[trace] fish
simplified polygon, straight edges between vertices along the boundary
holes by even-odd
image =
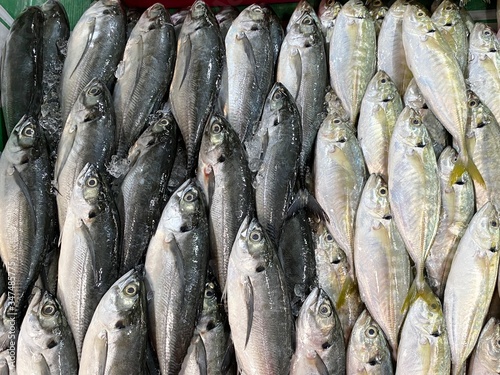
[[[60,72],[64,62],[65,56],[61,51],[64,45],[68,41],[70,33],[70,28],[67,14],[63,4],[56,0],[48,0],[40,6],[44,16],[43,29],[43,52],[42,52],[44,68],[44,76],[49,72]]]
[[[314,236],[315,246],[316,273],[319,287],[327,293],[331,301],[335,304],[335,308],[343,329],[344,335],[344,339],[346,346],[350,338],[352,329],[358,317],[362,312],[364,308],[357,286],[352,280],[351,271],[351,267],[348,261],[345,253],[335,241],[333,237],[322,221],[318,227]],[[340,301],[341,297],[344,301]]]
[[[60,245],[61,249],[58,268],[58,276],[57,295],[67,319],[74,338],[79,360],[81,359],[84,338],[98,304],[102,297],[118,278],[120,236],[119,232],[120,226],[118,212],[104,175],[96,165],[87,163],[79,173],[68,208],[68,212],[61,235]]]
[[[462,374],[465,362],[471,353],[477,341],[493,295],[497,281],[499,260],[498,248],[500,240],[498,213],[492,203],[487,202],[473,217],[459,244],[451,265],[444,293],[443,304],[451,352],[452,370],[453,375]]]
[[[8,295],[8,289],[0,297],[0,374],[4,375],[16,374],[16,351],[20,324],[16,323],[17,315],[14,302]]]
[[[54,184],[56,191],[59,227],[62,232],[72,192],[79,173],[88,162],[94,164],[103,171],[105,164],[109,162],[115,150],[115,114],[111,94],[104,83],[94,78],[85,87],[78,97],[64,127],[58,147],[56,160],[54,168]]]
[[[290,366],[290,375],[299,375],[309,373],[319,374],[342,375],[346,374],[346,355],[342,328],[333,303],[328,296],[326,292],[316,286],[309,294],[303,304],[296,322],[297,329],[296,338],[297,343],[295,352],[292,358]]]
[[[65,124],[68,117],[82,90],[94,79],[98,79],[111,90],[115,80],[114,73],[122,57],[126,42],[126,21],[125,14],[119,0],[99,0],[91,5],[82,15],[75,26],[69,38],[67,46],[67,55],[65,60],[61,77],[61,115],[62,123]]]
[[[448,335],[444,316],[441,303],[431,291],[425,300],[422,296],[418,296],[414,303],[410,307],[401,331],[395,375],[401,375],[410,373],[415,374],[422,374],[449,375],[451,367],[450,362],[450,347],[448,343]]]
[[[187,179],[174,193],[164,208],[156,230],[148,246],[145,263],[145,281],[148,300],[148,308],[149,334],[158,357],[161,374],[178,373],[181,369],[182,363],[188,349],[194,331],[198,308],[202,300],[209,253],[209,229],[203,193],[195,180]]]
[[[171,15],[171,20],[175,30],[176,39],[178,39],[180,32],[180,31],[185,20],[190,11],[189,8],[184,8],[179,10]]]
[[[359,142],[368,170],[369,174],[380,174],[386,181],[388,177],[387,170],[389,145],[396,121],[403,108],[403,103],[396,86],[387,73],[380,69],[373,77],[368,86],[365,94],[361,103],[360,113],[357,128]]]
[[[269,28],[270,34],[273,53],[273,66],[276,67],[280,51],[285,35],[281,22],[274,10],[270,6],[266,6],[262,9],[269,14]]]
[[[367,171],[361,147],[350,122],[343,120],[340,116],[330,116],[325,118],[319,130],[316,142],[314,165],[313,169],[314,179],[314,194],[316,199],[328,216],[329,220],[325,224],[335,240],[344,252],[349,262],[351,278],[354,280],[353,246],[355,217],[364,184],[367,178]]]
[[[465,22],[460,14],[459,6],[451,1],[449,0],[444,0],[433,13],[431,19],[437,27],[450,47],[463,73],[467,66],[469,48],[468,47],[469,42],[468,41],[469,32],[465,23]]]
[[[220,375],[224,374],[223,369],[226,351],[229,341],[229,332],[227,324],[227,317],[224,311],[223,304],[221,300],[221,293],[214,276],[209,270],[204,289],[203,299],[194,334],[186,356],[184,359],[180,374],[183,375],[196,374],[194,373]]]
[[[251,174],[248,164],[245,151],[237,134],[226,119],[220,115],[213,114],[208,121],[203,134],[198,161],[197,180],[202,187],[209,211],[208,215],[211,249],[211,257],[214,261],[214,271],[221,289],[224,290],[226,283],[228,262],[233,244],[239,229],[246,216],[255,211],[255,201]]]
[[[325,44],[326,56],[329,56],[330,42],[333,31],[335,24],[336,19],[342,7],[342,3],[334,0],[322,0],[319,7],[318,14],[319,19],[321,23],[321,27],[325,40]]]
[[[442,196],[441,203],[440,216],[436,236],[425,262],[428,284],[439,298],[443,297],[445,287],[451,265],[459,243],[475,211],[474,186],[471,178],[466,171],[452,186],[448,185],[449,177],[457,158],[457,153],[452,147],[448,146],[441,154],[438,160],[438,165]]]
[[[404,302],[410,288],[412,277],[409,257],[402,238],[395,224],[389,202],[389,190],[386,182],[381,175],[371,174],[364,188],[358,208],[356,217],[354,241],[354,263],[360,296],[374,320],[376,321],[387,338],[388,343],[392,349],[393,358],[397,359],[398,336],[405,317],[406,311],[402,310]]]
[[[371,79],[376,72],[377,60],[375,23],[362,1],[358,0],[349,0],[342,8],[337,16],[336,23],[330,43],[329,68],[331,86],[335,91],[349,115],[350,122],[354,126],[358,117],[363,96]]]
[[[143,10],[138,8],[127,8],[126,11],[126,37],[128,41],[128,39],[131,33],[131,32],[137,23],[143,13]]]
[[[128,156],[129,169],[120,184],[117,199],[117,205],[120,213],[122,237],[120,263],[120,275],[125,273],[143,261],[150,240],[155,231],[164,206],[167,200],[167,186],[173,166],[177,147],[177,126],[171,112],[162,112],[158,111],[158,118],[149,125],[129,151]]]
[[[227,100],[223,109],[223,114],[238,134],[242,142],[248,140],[253,134],[262,113],[266,98],[274,80],[274,46],[271,38],[270,19],[270,14],[258,5],[254,4],[242,10],[229,29],[225,39],[226,59],[228,77]]]
[[[44,16],[40,7],[32,6],[23,10],[13,22],[5,40],[5,46],[2,54],[0,80],[1,102],[7,136],[11,133],[23,116],[37,117],[40,112],[42,97],[43,53],[43,30]]]
[[[430,290],[424,280],[424,274],[425,262],[437,232],[440,212],[441,198],[441,190],[437,162],[429,135],[418,113],[409,107],[405,107],[398,118],[394,130],[389,149],[388,174],[389,203],[396,226],[404,241],[407,251],[415,264],[416,276],[404,304],[403,309],[407,308],[420,293],[426,299]]]
[[[291,15],[285,30],[285,34],[288,34],[291,30],[292,26],[306,13],[310,14],[313,19],[314,23],[319,27],[321,23],[318,16],[311,5],[307,0],[300,0],[295,7],[295,8]]]
[[[477,21],[470,35],[468,61],[466,72],[467,79],[471,89],[479,98],[493,113],[497,121],[500,122],[500,102],[496,95],[491,94],[494,92],[500,90],[500,42],[497,38],[493,30],[487,25]]]
[[[266,141],[266,147],[262,158],[262,162],[255,178],[255,197],[257,217],[275,245],[279,244],[279,236],[290,205],[292,201],[292,194],[297,180],[301,142],[301,128],[300,115],[292,96],[283,84],[276,82],[266,100],[269,104],[270,112],[265,118],[265,123],[261,125]]]
[[[384,3],[380,0],[373,0],[375,1],[371,1],[368,5],[369,12],[375,22],[375,28],[377,39],[382,25],[389,8],[383,4]]]
[[[224,46],[220,30],[216,19],[209,7],[201,0],[195,0],[182,26],[177,43],[177,56],[169,95],[172,112],[185,142],[187,151],[187,168],[192,174],[195,170],[197,165],[197,159],[204,127],[216,103],[219,91],[223,66]]]
[[[295,101],[301,118],[301,145],[299,171],[300,176],[304,176],[306,172],[306,167],[313,151],[315,138],[323,119],[324,99],[327,81],[327,60],[322,32],[320,27],[314,20],[310,13],[304,12],[290,28],[282,44],[278,61],[276,79],[286,87]]]
[[[468,374],[471,375],[485,375],[499,373],[500,371],[500,347],[499,343],[500,337],[500,323],[497,318],[491,317],[482,329],[477,345],[470,359]]]
[[[408,65],[423,96],[427,105],[452,136],[457,145],[459,153],[459,158],[450,176],[450,184],[454,183],[466,169],[472,178],[484,186],[484,180],[468,153],[465,140],[465,132],[468,111],[465,79],[461,69],[448,44],[433,22],[424,11],[413,5],[409,5],[406,9],[403,22],[403,44]]]
[[[408,0],[396,0],[389,8],[380,29],[377,48],[377,68],[387,73],[396,86],[400,95],[403,96],[407,88],[409,83],[413,76],[406,60],[402,37],[403,23],[403,17],[406,9],[410,3]]]
[[[16,313],[22,317],[27,306],[29,296],[40,271],[41,265],[50,243],[56,234],[55,211],[55,203],[51,185],[49,152],[43,129],[39,125],[37,119],[32,117],[23,117],[13,130],[0,157],[0,200],[3,213],[0,217],[0,256],[6,268],[9,281],[9,295],[12,299]],[[18,319],[17,324],[22,324]]]
[[[230,255],[226,288],[226,293],[229,323],[239,371],[247,375],[268,374],[288,374],[290,362],[293,352],[292,344],[294,335],[293,328],[293,317],[291,312],[284,274],[278,259],[274,245],[266,233],[265,227],[254,217],[248,216],[240,227]]]
[[[353,328],[346,355],[347,370],[347,374],[374,374],[385,375],[394,374],[393,369],[389,345],[385,338],[382,330],[375,320],[370,315],[368,311],[364,310],[358,318]]]
[[[56,297],[39,289],[35,289],[34,295],[21,325],[17,347],[16,370],[18,374],[39,373],[66,375],[76,375],[78,371],[78,361],[76,349],[71,331],[61,306]]]
[[[444,149],[449,143],[449,134],[427,105],[414,79],[412,79],[408,85],[404,97],[404,105],[410,107],[419,113],[422,119],[422,121],[428,132],[431,139],[436,157],[438,157]]]
[[[131,373],[138,374],[143,372],[147,338],[146,309],[146,298],[143,269],[139,267],[128,271],[116,281],[102,297],[94,313],[84,340],[79,370],[78,374],[115,373]],[[132,358],[130,353],[134,353]]]
[[[172,78],[176,54],[176,42],[174,28],[170,20],[168,12],[163,5],[157,3],[146,9],[132,31],[124,50],[123,57],[118,66],[115,74],[117,78],[113,93],[113,102],[116,116],[117,154],[119,158],[126,157],[128,151],[144,129],[148,115],[154,112],[158,108],[170,85]]]

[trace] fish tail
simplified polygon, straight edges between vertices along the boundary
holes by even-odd
[[[478,183],[483,187],[485,187],[485,183],[483,178],[477,167],[471,157],[470,159],[469,157],[467,165],[467,170],[472,179]]]
[[[352,295],[357,289],[357,285],[353,278],[352,278],[349,274],[345,280],[338,298],[336,304],[336,309],[339,309],[346,303],[348,296]]]
[[[449,180],[450,185],[454,184],[462,175],[466,171],[468,172],[472,179],[478,183],[485,188],[485,183],[482,176],[474,162],[471,158],[464,154],[461,154],[456,163],[450,175],[450,182]]]
[[[287,211],[287,217],[293,216],[297,212],[303,209],[305,209],[310,213],[319,218],[322,222],[328,221],[329,223],[329,219],[326,213],[313,195],[306,189],[299,190]]]
[[[454,375],[465,375],[466,373],[466,367],[464,363],[457,364],[453,364],[452,362],[452,369],[451,374]]]
[[[427,302],[430,303],[434,302],[436,298],[434,294],[428,284],[421,278],[417,277],[413,282],[409,290],[402,307],[401,310],[402,313],[405,313],[415,301],[419,298],[421,298]]]

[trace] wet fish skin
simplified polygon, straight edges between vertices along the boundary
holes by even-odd
[[[410,107],[419,113],[422,119],[422,121],[428,132],[431,139],[436,157],[438,157],[449,142],[449,134],[427,105],[419,89],[415,80],[411,78],[404,95],[404,105]]]
[[[370,374],[389,375],[394,373],[392,366],[390,349],[382,330],[375,320],[371,317],[368,311],[364,310],[359,317],[354,326],[349,343],[346,356],[347,370],[347,374]]]
[[[280,232],[292,199],[292,194],[298,174],[299,158],[301,143],[301,131],[300,114],[290,93],[282,83],[276,82],[268,96],[272,112],[266,119],[264,130],[266,132],[267,146],[264,152],[261,165],[255,178],[255,196],[257,216],[260,222],[275,245],[278,245]]]
[[[336,23],[330,43],[329,69],[331,85],[341,100],[349,115],[350,121],[354,125],[358,118],[361,102],[369,82],[376,71],[376,60],[377,56],[375,23],[361,0],[349,0],[342,8],[337,16]]]
[[[254,4],[244,9],[233,22],[225,38],[226,59],[228,72],[228,82],[227,101],[224,108],[224,114],[243,142],[249,139],[254,133],[262,113],[266,98],[274,80],[274,67],[273,42],[271,38],[270,15],[264,8]]]
[[[238,231],[245,217],[255,210],[254,192],[252,186],[252,177],[248,164],[245,151],[237,134],[225,118],[215,114],[210,117],[204,130],[198,161],[197,178],[199,183],[203,190],[209,211],[208,215],[211,247],[211,257],[214,261],[214,271],[221,289],[225,289],[227,274],[227,269],[231,250]]]
[[[486,375],[498,373],[500,372],[500,349],[499,345],[500,335],[500,323],[497,318],[491,317],[482,329],[477,345],[471,357],[468,373],[470,375]]]
[[[109,161],[115,149],[115,114],[111,95],[104,83],[94,77],[80,94],[71,111],[65,124],[58,147],[54,173],[55,187],[58,191],[57,202],[59,225],[61,231],[63,228],[71,195],[78,175],[86,163],[94,163],[102,170],[105,164]]]
[[[337,243],[345,253],[350,265],[350,274],[354,280],[353,246],[355,217],[361,195],[367,176],[365,163],[359,142],[350,123],[337,116],[329,116],[325,118],[319,130],[316,142],[314,169],[314,194],[318,202],[330,218],[326,225]]]
[[[269,5],[263,9],[269,13],[269,24],[270,34],[273,52],[273,63],[275,68],[278,61],[280,51],[285,35],[281,22],[277,15],[271,7]]]
[[[335,310],[334,304],[330,299],[325,291],[316,286],[309,294],[301,308],[297,321],[297,346],[291,361],[290,375],[310,373],[329,374],[333,375],[335,374],[342,375],[346,373],[346,366],[345,349],[343,333],[340,321]]]
[[[117,138],[117,157],[126,157],[126,153],[136,140],[145,127],[147,118],[159,105],[170,85],[172,78],[176,54],[176,42],[174,28],[170,20],[168,12],[163,5],[158,3],[151,6],[145,11],[132,31],[125,47],[122,60],[118,66],[116,74],[117,79],[113,94],[113,100],[116,116]]]
[[[120,274],[123,274],[142,262],[150,240],[155,230],[163,208],[167,200],[167,184],[172,170],[177,149],[177,124],[170,112],[158,112],[159,118],[151,124],[142,134],[130,150],[128,155],[129,169],[120,185],[117,201],[117,205],[120,213],[122,228],[122,233]]]
[[[288,373],[291,357],[293,353],[292,345],[293,339],[293,321],[283,271],[277,257],[275,249],[263,226],[255,218],[247,217],[240,228],[232,250],[229,262],[226,292],[227,298],[229,322],[239,370],[247,375],[268,374],[284,374]]]
[[[300,0],[297,4],[289,20],[285,30],[285,34],[288,34],[291,30],[292,26],[305,14],[303,13],[309,13],[312,18],[317,26],[320,27],[321,23],[314,9],[311,5],[307,0]]]
[[[416,374],[421,374],[450,375],[450,348],[448,342],[448,335],[441,305],[439,299],[432,293],[424,299],[420,295],[410,307],[406,318],[402,328],[395,374],[400,375],[409,373]]]
[[[61,47],[66,43],[69,38],[70,32],[69,20],[64,6],[58,0],[48,0],[40,6],[44,14],[43,31],[43,51],[44,71],[57,69],[61,68],[65,58],[61,51]]]
[[[370,174],[376,173],[381,175],[387,180],[387,170],[389,146],[390,141],[396,121],[403,108],[403,103],[395,85],[387,73],[380,69],[373,77],[368,86],[365,95],[362,100],[358,124],[357,123],[358,138],[368,170]]]
[[[338,301],[344,287],[351,279],[351,267],[344,252],[335,241],[333,237],[324,224],[320,224],[315,236],[315,249],[316,271],[318,282],[318,286],[325,291],[336,306],[336,311],[340,319],[344,334],[345,345],[347,345],[353,327],[358,317],[362,312],[364,307],[359,294],[359,290],[355,287],[346,294],[345,299],[345,303],[339,306]]]
[[[96,165],[87,163],[80,172],[72,194],[65,223],[61,236],[60,245],[61,249],[59,261],[57,295],[72,331],[79,359],[81,358],[83,341],[95,310],[101,298],[108,290],[118,277],[119,258],[120,228],[118,212],[109,187],[104,179],[104,175]]]
[[[117,280],[103,296],[96,309],[84,340],[80,365],[79,374],[121,374],[128,373],[141,374],[143,369],[147,339],[146,308],[146,298],[142,267],[127,272]]]
[[[37,373],[41,374],[76,375],[78,371],[78,360],[75,346],[71,331],[58,300],[49,293],[36,289],[21,327],[18,342],[16,364],[16,370],[18,374]]]
[[[377,40],[379,35],[380,31],[382,25],[389,8],[383,4],[384,3],[380,0],[374,0],[368,4],[368,8],[371,15],[375,23],[375,29],[377,38]]]
[[[202,0],[197,0],[191,7],[190,13],[186,17],[179,35],[177,45],[177,56],[169,95],[173,114],[177,122],[186,145],[188,158],[187,163],[188,170],[192,172],[196,169],[199,150],[204,127],[216,103],[218,95],[223,66],[224,46],[218,23],[210,9]]]
[[[131,32],[137,23],[141,16],[143,12],[143,10],[138,8],[127,8],[126,11],[126,35],[127,41],[129,37]]]
[[[465,172],[453,185],[449,186],[449,177],[454,166],[457,155],[456,151],[449,146],[442,153],[438,160],[439,175],[441,187],[441,210],[437,233],[426,260],[426,272],[429,285],[438,297],[442,299],[448,275],[457,247],[474,213],[475,200],[474,199],[474,185],[469,175]]]
[[[47,144],[43,130],[39,125],[37,120],[31,117],[23,117],[13,130],[0,157],[0,198],[3,213],[0,217],[0,256],[7,269],[7,273],[12,277],[10,295],[13,299],[17,313],[22,316],[26,308],[30,291],[38,276],[42,262],[51,240],[55,234],[55,206],[54,197],[51,190],[50,161]],[[22,324],[18,319],[17,324]]]
[[[500,102],[496,95],[492,92],[497,92],[500,88],[500,42],[491,28],[484,23],[476,22],[470,36],[468,62],[466,72],[471,90],[475,92],[480,99],[493,113],[497,121],[500,121]]]
[[[337,17],[339,12],[342,7],[342,3],[334,0],[327,0],[329,1],[322,0],[319,7],[318,14],[321,24],[321,28],[325,39],[325,43],[326,55],[329,56],[330,41],[332,36],[335,23]]]
[[[180,31],[185,20],[190,11],[189,8],[184,8],[171,15],[171,20],[175,30],[176,38],[177,40],[179,37]]]
[[[61,77],[61,120],[65,123],[80,93],[89,83],[93,78],[101,80],[110,90],[115,80],[114,72],[123,54],[126,42],[126,23],[125,14],[118,0],[99,0],[86,10],[75,26],[68,41],[68,50]]]
[[[164,209],[155,233],[151,240],[146,254],[145,269],[145,280],[148,299],[148,317],[151,339],[159,360],[161,373],[170,374],[179,372],[193,334],[198,308],[203,297],[209,250],[209,236],[208,223],[203,193],[194,180],[186,180],[171,197]]]
[[[380,175],[372,174],[365,185],[357,212],[356,219],[354,243],[354,261],[356,268],[356,277],[361,297],[371,315],[384,333],[392,350],[393,358],[397,359],[398,336],[405,317],[406,311],[402,310],[404,302],[410,288],[412,277],[409,257],[402,238],[393,219],[391,208],[389,204],[389,192],[387,184]]]
[[[429,135],[418,113],[406,106],[398,118],[390,143],[388,173],[389,202],[396,225],[404,241],[407,251],[414,262],[417,272],[415,284],[417,290],[422,291],[424,287],[424,270],[425,262],[435,237],[438,226],[441,200],[440,182],[438,174],[437,162]]]
[[[405,56],[402,37],[403,19],[404,13],[409,4],[408,0],[396,0],[391,6],[386,14],[379,33],[377,55],[377,62],[378,70],[383,70],[389,75],[395,84],[401,96],[404,94],[409,83],[412,78],[412,74],[408,66]]]
[[[282,44],[277,66],[277,81],[282,83],[287,88],[294,99],[301,117],[302,136],[299,172],[302,180],[305,175],[305,168],[310,158],[317,132],[323,119],[324,105],[324,99],[327,81],[327,58],[325,52],[324,39],[320,27],[309,12],[304,12],[291,26]]]
[[[498,214],[492,203],[487,202],[473,217],[459,244],[451,266],[444,294],[444,310],[451,352],[452,364],[452,375],[461,374],[466,360],[472,351],[478,339],[497,282],[499,258],[498,249],[500,237]]]
[[[25,9],[14,21],[6,38],[4,51],[2,55],[0,83],[2,110],[8,136],[24,115],[36,117],[40,111],[42,96],[43,54],[43,26],[44,18],[43,13],[39,7],[33,6]]]

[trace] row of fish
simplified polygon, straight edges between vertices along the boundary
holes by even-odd
[[[215,16],[202,0],[171,17],[159,3],[128,21],[118,0],[100,0],[87,9],[70,36],[64,9],[52,0],[42,6],[27,8],[12,25],[2,63],[2,101],[9,139],[0,158],[0,195],[4,214],[0,219],[0,255],[8,273],[3,300],[5,339],[0,367],[19,373],[155,373],[212,374],[238,371],[244,374],[336,374],[375,373],[462,374],[477,342],[468,374],[498,373],[500,326],[496,315],[484,326],[498,277],[497,153],[500,140],[497,109],[499,43],[490,27],[472,22],[460,7],[446,0],[431,15],[421,5],[398,0],[388,9],[375,2],[368,9],[360,0],[322,2],[318,16],[305,0],[299,3],[284,32],[271,9],[252,4],[241,12],[226,8]],[[16,359],[10,340],[18,334]],[[27,79],[19,80],[19,67]]]

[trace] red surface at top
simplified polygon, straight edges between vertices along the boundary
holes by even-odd
[[[156,3],[162,3],[165,7],[170,8],[182,8],[191,6],[195,0],[124,0],[124,2],[128,7],[141,8],[146,8]],[[295,2],[298,0],[275,0],[269,1],[247,0],[204,0],[208,5],[213,7],[232,6],[249,5],[255,3],[282,3]]]

